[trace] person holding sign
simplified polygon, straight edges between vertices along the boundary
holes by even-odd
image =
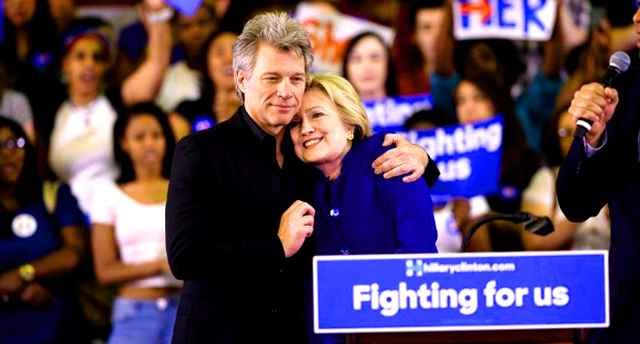
[[[303,279],[310,266],[310,246],[303,244],[313,232],[315,209],[300,199],[307,199],[304,168],[293,151],[286,127],[299,110],[304,92],[306,76],[313,62],[309,37],[298,21],[283,13],[263,13],[247,22],[233,49],[234,78],[239,96],[244,103],[231,118],[218,124],[213,128],[195,133],[184,138],[178,143],[172,167],[166,210],[167,252],[172,273],[184,282],[172,343],[306,343],[303,313]],[[404,142],[375,162],[376,169],[387,177],[413,172],[402,179],[409,181],[419,177],[428,165],[427,176],[437,176],[437,166],[427,162],[427,156],[422,148]],[[388,139],[400,140],[396,135]]]
[[[435,245],[437,233],[433,216],[433,207],[427,183],[423,179],[409,184],[395,179],[387,180],[373,172],[370,167],[375,158],[387,150],[381,145],[385,135],[380,134],[372,135],[372,130],[356,89],[345,79],[332,73],[309,76],[301,110],[288,125],[296,156],[305,163],[313,165],[317,169],[313,205],[315,209],[315,253],[323,255],[348,254],[437,253]]]
[[[640,71],[637,67],[628,70],[615,80],[612,87],[605,87],[598,83],[588,83],[574,94],[569,111],[575,124],[580,118],[593,121],[591,128],[582,139],[574,139],[568,154],[560,170],[556,184],[560,208],[570,221],[581,222],[596,215],[608,203],[611,220],[611,240],[609,252],[610,304],[611,323],[609,328],[591,331],[589,335],[589,343],[629,343],[637,341],[640,318],[640,274],[640,230],[640,162],[640,124],[638,95],[640,91]],[[633,17],[637,35],[640,36],[640,8]],[[640,47],[640,39],[635,44]]]

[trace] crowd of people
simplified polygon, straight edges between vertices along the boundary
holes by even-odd
[[[334,0],[308,1],[322,11],[350,15],[396,29],[393,45],[374,31],[362,31],[345,44],[340,73],[314,73],[312,47],[308,36],[297,21],[279,12],[294,11],[298,1],[253,2],[204,0],[192,16],[176,11],[162,0],[144,0],[136,4],[140,20],[117,33],[107,20],[93,17],[75,18],[71,0],[4,0],[4,38],[0,46],[0,341],[8,343],[84,343],[97,340],[110,343],[203,342],[344,342],[344,336],[314,337],[310,325],[309,265],[311,255],[346,254],[459,252],[462,238],[479,217],[490,212],[509,213],[524,211],[551,218],[556,230],[546,237],[531,235],[519,227],[496,222],[485,225],[471,240],[469,251],[505,251],[610,248],[612,217],[621,218],[630,195],[623,193],[610,212],[604,188],[584,212],[573,210],[575,186],[561,167],[566,160],[575,168],[575,115],[607,123],[614,111],[608,107],[604,120],[596,108],[618,100],[618,94],[583,85],[600,80],[612,51],[625,50],[637,61],[635,26],[626,14],[637,11],[638,2],[558,0],[552,37],[544,43],[500,39],[454,40],[453,0],[383,1]],[[373,133],[362,103],[415,94],[431,94],[434,108],[415,113],[404,126],[416,130],[482,121],[501,115],[504,121],[499,189],[491,194],[432,203],[430,190],[440,173],[426,151],[395,134]],[[608,152],[626,142],[597,126],[585,143],[594,147],[606,143],[601,153],[586,153],[610,164]],[[622,296],[632,282],[627,267],[618,271]],[[616,118],[615,131],[635,126]],[[247,264],[257,271],[249,275],[242,272]],[[555,190],[558,173],[565,183]]]

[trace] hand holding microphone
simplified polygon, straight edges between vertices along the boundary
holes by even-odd
[[[576,121],[577,126],[574,137],[581,139],[587,134],[587,142],[593,146],[597,146],[607,123],[613,114],[618,101],[618,94],[616,90],[609,87],[617,77],[620,74],[628,69],[630,62],[629,56],[623,52],[616,52],[611,56],[609,68],[603,77],[603,84],[593,83],[583,86],[580,90],[576,92],[569,108],[569,112]]]

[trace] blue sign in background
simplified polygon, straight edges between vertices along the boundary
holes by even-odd
[[[405,122],[415,113],[421,110],[431,109],[433,106],[432,96],[429,92],[424,94],[389,97],[379,100],[362,102],[371,125],[374,132],[391,131],[401,131]]]
[[[434,202],[439,203],[451,197],[464,197],[468,198],[479,195],[488,195],[498,192],[500,171],[502,159],[502,141],[503,119],[502,115],[498,115],[487,121],[478,122],[466,125],[457,125],[447,126],[431,130],[418,130],[401,133],[411,142],[423,146],[437,164],[441,174],[438,180],[430,190]]]
[[[501,254],[464,254],[453,256],[431,255],[404,255],[333,257],[315,257],[314,262],[314,308],[315,332],[320,333],[447,330],[460,329],[476,330],[488,329],[608,327],[608,306],[607,252],[603,251],[584,253],[525,253],[509,255]],[[406,283],[406,289],[417,290],[424,284],[432,292],[437,289],[439,294],[445,289],[455,290],[460,301],[454,308],[452,304],[434,306],[433,302],[426,309],[419,301],[416,309],[400,309],[392,316],[383,316],[384,304],[392,315],[395,308],[379,298],[379,309],[372,309],[372,302],[366,301],[367,293],[359,293],[361,310],[354,310],[354,285],[362,289],[377,283],[379,296],[386,290],[398,290],[400,283]],[[489,271],[430,272],[415,268],[426,264],[432,270],[443,269],[448,266],[455,268],[465,264]],[[485,289],[490,281],[495,281],[493,298],[493,307],[488,307]],[[472,294],[476,291],[477,299],[475,311],[469,297],[464,300],[459,296]],[[527,288],[527,294],[521,294],[519,306],[516,288]],[[387,301],[394,299],[387,294]],[[501,288],[510,288],[512,293]],[[439,286],[434,289],[434,281]],[[540,292],[536,297],[536,287]]]

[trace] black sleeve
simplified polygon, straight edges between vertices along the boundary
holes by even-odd
[[[428,164],[423,175],[423,177],[426,181],[429,188],[433,187],[433,186],[437,180],[440,174],[440,172],[436,164],[431,158],[432,157],[428,156],[429,160]]]

